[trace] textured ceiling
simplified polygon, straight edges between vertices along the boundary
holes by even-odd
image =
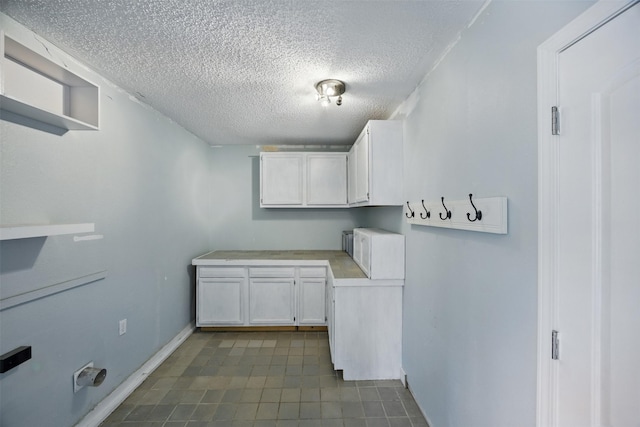
[[[482,7],[484,0],[361,1],[269,0],[0,0],[0,10],[47,39],[211,144],[351,144],[368,119],[386,119],[410,93]],[[323,107],[316,101],[314,83],[325,78],[342,79],[347,85],[343,105]]]

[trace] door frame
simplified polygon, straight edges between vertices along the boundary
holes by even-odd
[[[537,54],[538,98],[538,336],[537,401],[536,426],[541,427],[556,427],[557,365],[551,360],[551,332],[557,324],[558,316],[556,301],[558,287],[557,278],[558,252],[558,226],[557,217],[551,214],[559,209],[559,188],[558,184],[559,162],[559,135],[551,135],[551,106],[557,106],[558,98],[558,57],[560,53],[640,1],[640,0],[600,0],[538,47]]]

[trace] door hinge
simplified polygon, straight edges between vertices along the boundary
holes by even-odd
[[[551,356],[553,360],[559,360],[559,342],[558,331],[554,330],[552,332],[551,352]]]
[[[560,129],[560,123],[559,110],[557,106],[552,106],[551,109],[551,129],[552,135],[559,135]]]

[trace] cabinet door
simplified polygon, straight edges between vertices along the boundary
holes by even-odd
[[[294,278],[251,278],[249,284],[249,324],[295,325],[294,282]]]
[[[360,136],[354,145],[355,149],[355,202],[365,202],[369,200],[369,149],[369,131],[368,127]]]
[[[261,172],[260,176],[261,186],[261,206],[278,205],[303,205],[303,162],[304,156],[300,153],[261,153]]]
[[[228,278],[202,278],[198,280],[197,305],[197,326],[222,325],[239,325],[244,323],[243,306],[243,291],[246,278],[230,277]]]
[[[335,313],[334,290],[333,276],[329,274],[327,279],[326,296],[326,306],[327,327],[329,342],[331,360],[335,365],[335,332],[334,328],[335,320]]]
[[[307,155],[307,205],[347,205],[347,164],[346,153],[327,153],[325,154],[311,154]]]
[[[347,176],[348,198],[348,203],[354,203],[356,199],[356,154],[355,145],[351,147],[351,148],[348,154],[347,161]]]
[[[325,325],[325,314],[326,282],[325,278],[301,278],[299,292],[299,314],[298,325]]]

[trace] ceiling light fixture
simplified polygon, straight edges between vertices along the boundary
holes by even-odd
[[[344,82],[334,79],[328,79],[317,82],[315,86],[317,93],[317,98],[323,106],[328,106],[331,102],[331,97],[338,97],[336,101],[336,105],[342,105],[342,94],[344,94],[346,86]]]

